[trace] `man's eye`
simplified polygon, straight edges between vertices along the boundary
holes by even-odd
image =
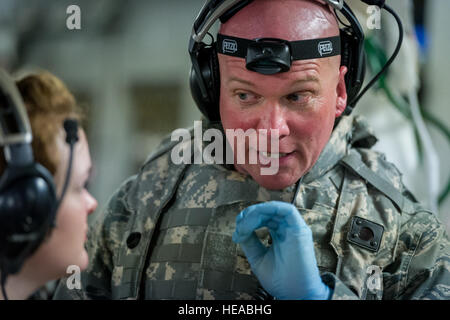
[[[309,102],[311,95],[312,94],[305,92],[307,93],[296,93],[287,95],[286,98],[289,102],[294,103],[305,103]]]
[[[291,94],[287,96],[287,99],[294,102],[300,101],[304,96],[303,96],[299,94]]]
[[[238,95],[239,99],[245,101],[243,100],[248,100],[249,96],[247,93],[239,93]]]
[[[257,97],[255,94],[247,92],[237,92],[236,95],[238,102],[247,105],[257,103],[258,99],[258,95]]]

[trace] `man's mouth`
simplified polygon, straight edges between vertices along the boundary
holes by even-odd
[[[273,153],[261,151],[260,152],[264,157],[274,159],[278,159],[286,156],[290,154],[291,153]]]

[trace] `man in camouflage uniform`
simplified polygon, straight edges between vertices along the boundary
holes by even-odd
[[[158,150],[152,154],[137,174],[126,181],[113,196],[107,208],[91,227],[88,243],[90,266],[82,275],[82,290],[68,290],[63,279],[56,293],[58,299],[253,299],[258,291],[258,282],[241,247],[232,241],[238,213],[251,205],[274,200],[294,203],[312,233],[315,257],[322,281],[331,289],[330,299],[445,299],[449,297],[449,246],[444,228],[435,215],[421,207],[403,185],[399,171],[380,154],[369,149],[377,141],[363,118],[341,115],[346,103],[344,76],[346,70],[335,57],[294,62],[290,71],[282,75],[263,76],[246,70],[243,62],[238,59],[219,55],[221,82],[220,110],[223,128],[252,128],[280,129],[280,151],[288,155],[280,156],[280,170],[276,175],[262,177],[257,170],[259,165],[174,164],[170,154],[178,142],[164,141]],[[221,33],[251,39],[263,36],[294,40],[331,36],[337,33],[337,25],[331,12],[316,4],[305,1],[254,1],[222,25]],[[266,227],[255,231],[265,246],[271,246],[271,237]],[[304,79],[305,75],[318,81],[297,81],[295,90],[289,86],[292,80]],[[373,271],[381,282],[373,286]],[[295,186],[302,176],[297,194]],[[240,83],[235,91],[231,84]],[[333,130],[335,117],[340,118]],[[183,141],[188,149],[191,142]]]

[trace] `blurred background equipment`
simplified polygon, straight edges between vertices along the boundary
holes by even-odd
[[[418,199],[439,215],[446,224],[448,230],[450,224],[448,214],[449,209],[450,173],[448,162],[450,148],[449,111],[437,106],[446,105],[444,92],[437,94],[431,87],[430,82],[438,82],[448,78],[448,74],[439,80],[433,77],[432,63],[429,59],[431,52],[443,49],[438,37],[445,37],[437,30],[444,22],[444,16],[436,11],[445,10],[442,1],[437,5],[422,1],[401,0],[389,2],[400,15],[404,26],[405,37],[399,55],[387,74],[380,78],[375,88],[362,98],[355,111],[368,117],[376,133],[380,140],[374,148],[386,154],[387,158],[396,164],[402,173],[406,185]],[[367,57],[368,75],[372,74],[380,69],[393,50],[397,40],[398,32],[393,18],[381,11],[380,29],[369,28],[369,24],[365,24],[366,43],[365,48]],[[350,0],[349,4],[354,8],[361,22],[369,19],[370,13],[366,6],[355,0]],[[448,62],[441,58],[441,69],[450,70]]]
[[[201,116],[190,94],[189,83],[190,61],[188,51],[188,43],[193,22],[204,0],[129,0],[72,0],[1,0],[0,5],[0,64],[12,72],[44,67],[62,78],[88,112],[87,132],[91,147],[95,171],[91,192],[102,206],[125,178],[137,172],[139,166],[156,146],[162,137],[179,127],[189,127]],[[450,94],[450,61],[447,57],[450,47],[446,33],[447,15],[450,10],[450,1],[397,0],[387,2],[400,15],[404,25],[405,37],[401,51],[386,75],[359,102],[354,111],[368,117],[379,140],[374,149],[386,154],[388,159],[396,165],[404,175],[404,182],[417,198],[435,210],[450,230],[449,162]],[[358,0],[346,1],[357,15],[366,33],[367,68],[366,81],[370,80],[377,69],[393,51],[398,37],[397,25],[391,16],[381,10],[380,29],[367,29],[367,22],[370,17],[365,4]],[[75,4],[81,8],[81,30],[70,30],[66,27],[67,7]]]
[[[150,1],[140,0],[126,1],[102,0],[98,1],[2,0],[0,4],[0,62],[11,72],[23,71],[44,68],[60,76],[72,91],[80,104],[86,108],[88,114],[86,128],[91,147],[94,169],[93,183],[90,188],[101,205],[106,203],[109,197],[125,178],[135,173],[151,151],[158,145],[161,139],[176,128],[191,126],[200,116],[190,95],[188,79],[190,64],[187,46],[193,20],[203,1]],[[81,11],[81,30],[69,30],[66,26],[67,6],[77,4]]]

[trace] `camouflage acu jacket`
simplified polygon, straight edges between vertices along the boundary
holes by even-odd
[[[176,165],[171,162],[170,153],[175,144],[167,140],[145,163],[138,174],[127,180],[112,197],[106,209],[91,227],[87,246],[90,258],[90,266],[82,275],[82,290],[68,290],[64,278],[56,293],[56,299],[137,299],[141,298],[196,299],[250,299],[257,284],[243,253],[231,240],[235,216],[244,208],[255,203],[271,200],[291,201],[294,194],[293,187],[278,191],[269,191],[257,185],[254,180],[222,165],[205,164],[197,165]],[[377,141],[361,117],[348,116],[341,119],[315,165],[304,177],[295,204],[313,233],[317,262],[323,279],[334,291],[332,299],[448,299],[450,295],[450,268],[448,239],[444,228],[435,215],[421,207],[403,185],[399,171],[380,154],[369,149]],[[257,233],[265,244],[270,245],[270,235],[262,228]],[[183,261],[189,263],[189,271],[177,272]]]

